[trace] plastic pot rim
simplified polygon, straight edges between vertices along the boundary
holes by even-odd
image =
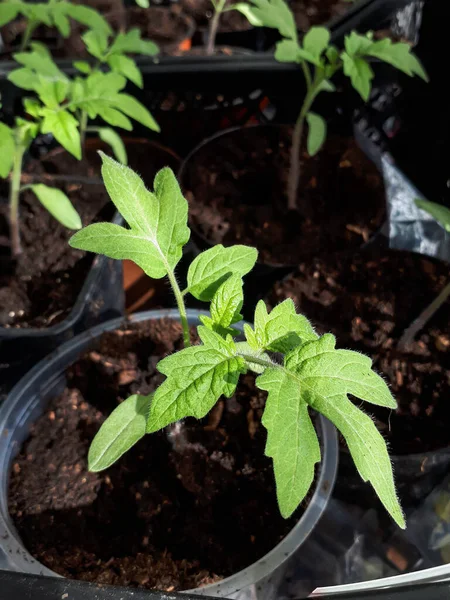
[[[12,551],[8,554],[0,550],[0,568],[10,570],[38,573],[49,576],[59,576],[35,560],[24,547],[9,515],[8,506],[8,477],[12,460],[17,447],[17,441],[13,441],[13,433],[19,426],[26,427],[30,412],[36,407],[36,390],[40,389],[43,393],[61,372],[103,332],[118,329],[125,321],[130,323],[163,318],[178,318],[178,311],[174,309],[142,311],[127,318],[122,317],[116,318],[94,327],[80,334],[64,344],[54,352],[34,366],[19,382],[12,390],[0,409],[0,472],[4,473],[0,491],[0,538],[7,541]],[[225,597],[257,583],[275,571],[302,545],[318,522],[327,505],[332,493],[337,472],[338,452],[338,441],[336,429],[326,418],[319,414],[318,420],[322,434],[323,454],[313,495],[304,513],[294,527],[281,542],[257,562],[223,580],[188,592],[219,597]],[[198,323],[198,317],[203,314],[208,315],[207,311],[187,309],[188,320],[191,324]],[[26,401],[27,395],[31,395],[31,400]],[[47,385],[43,385],[43,378]]]

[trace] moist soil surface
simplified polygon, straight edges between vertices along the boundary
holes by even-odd
[[[297,272],[275,287],[268,301],[273,305],[289,296],[293,299],[299,311],[310,319],[319,333],[331,332],[336,335],[338,347],[361,351],[373,358],[375,369],[383,375],[398,403],[398,409],[394,411],[366,404],[364,409],[375,416],[377,425],[389,442],[391,454],[405,454],[429,451],[449,446],[450,442],[450,352],[449,300],[445,303],[411,344],[402,351],[396,347],[404,330],[440,292],[448,280],[448,265],[415,254],[390,251],[357,253],[352,259],[332,258],[317,260],[302,264]]]
[[[158,358],[180,349],[183,342],[179,323],[165,319],[138,325],[125,324],[119,331],[105,334],[67,373],[67,386],[61,395],[51,400],[44,414],[32,427],[30,435],[13,464],[9,490],[10,513],[26,547],[41,562],[61,575],[104,584],[126,585],[167,590],[189,589],[220,580],[256,561],[271,549],[288,533],[302,513],[302,507],[287,521],[280,516],[276,501],[271,460],[264,456],[266,433],[260,421],[266,395],[255,388],[253,375],[243,377],[234,398],[221,400],[203,421],[189,419],[144,438],[112,467],[101,473],[88,473],[87,468],[88,448],[96,432],[117,403],[134,393],[150,394],[164,378],[155,370]]]
[[[180,7],[175,5],[169,8],[161,7],[152,7],[148,9],[134,7],[127,9],[128,28],[139,27],[143,37],[154,42],[163,50],[173,49],[172,46],[182,42],[191,36],[190,25],[189,18],[182,12]]]
[[[203,28],[207,28],[214,12],[211,0],[181,0],[181,5],[186,13],[193,17],[198,27]],[[232,10],[222,14],[219,23],[218,32],[231,32],[246,31],[252,27],[246,17],[236,10]],[[230,1],[228,4],[231,5]]]
[[[347,0],[294,0],[289,4],[293,12],[295,20],[299,29],[304,32],[308,31],[313,26],[323,25],[335,18],[342,15],[350,9],[352,3]]]
[[[74,232],[59,224],[43,207],[32,192],[26,191],[20,197],[20,210],[22,252],[17,261],[11,261],[9,249],[8,204],[0,204],[0,249],[1,253],[0,290],[0,326],[20,328],[46,328],[64,320],[71,311],[80,292],[95,256],[70,247],[68,241]],[[24,177],[32,176],[39,178],[48,185],[62,188],[69,197],[82,218],[83,225],[100,220],[111,220],[114,210],[100,177],[101,162],[96,150],[100,148],[107,151],[106,147],[93,140],[88,142],[84,160],[78,161],[66,152],[51,152],[43,160],[32,162]],[[158,147],[148,146],[143,143],[128,144],[130,166],[145,174],[146,183],[150,186],[157,170],[168,163],[176,167],[177,161]],[[51,178],[59,176],[90,178],[95,184],[75,181],[63,183]],[[5,184],[1,190],[0,195],[6,197],[7,191]]]
[[[323,149],[313,158],[304,153],[301,159],[301,174],[297,204],[298,210],[288,210],[286,192],[288,179],[291,127],[266,127],[241,129],[215,139],[203,146],[190,157],[184,168],[181,183],[190,205],[190,220],[195,232],[210,244],[247,244],[259,248],[259,261],[270,264],[298,265],[306,256],[353,250],[360,247],[382,224],[385,212],[384,188],[382,180],[376,168],[350,138],[330,135]]]

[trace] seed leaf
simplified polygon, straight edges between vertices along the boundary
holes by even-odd
[[[196,299],[204,301],[210,301],[221,284],[232,275],[238,275],[240,278],[250,272],[256,262],[257,256],[257,250],[247,246],[237,245],[226,248],[221,245],[217,245],[212,248],[202,253],[196,257],[189,267],[187,279],[188,286],[188,290]]]
[[[446,207],[433,202],[421,199],[416,199],[415,203],[418,207],[431,215],[439,224],[443,226],[446,231],[450,233],[450,210]]]
[[[306,118],[308,125],[307,150],[310,156],[314,156],[322,147],[326,139],[327,127],[326,121],[319,115],[311,111],[306,114]]]
[[[90,447],[88,457],[88,464],[90,472],[96,472],[104,470],[113,464],[146,434],[146,422],[152,395],[146,396],[133,395],[119,405],[104,422],[95,437]]]
[[[303,342],[317,339],[317,336],[308,320],[302,315],[296,314],[295,305],[291,299],[287,299],[278,305],[268,314],[265,302],[259,301],[255,310],[254,327],[254,332],[248,324],[244,325],[244,330],[247,341],[255,350],[266,350],[285,353],[291,350]]]
[[[285,358],[285,368],[297,378],[300,396],[302,400],[331,420],[341,432],[348,444],[351,455],[363,480],[371,483],[383,504],[400,527],[405,527],[404,517],[396,495],[392,469],[385,442],[370,417],[361,411],[347,398],[348,394],[377,405],[396,409],[396,404],[385,382],[371,368],[371,359],[356,352],[335,349],[335,338],[330,334],[326,334],[316,341],[312,341],[291,351]]]
[[[109,128],[100,128],[97,130],[99,136],[101,140],[110,145],[117,160],[122,164],[127,165],[127,154],[125,146],[121,138],[113,129]]]
[[[321,460],[320,446],[308,412],[308,405],[300,397],[298,383],[290,377],[288,373],[280,369],[269,368],[255,380],[257,387],[268,392],[265,410],[262,419],[262,423],[267,430],[267,442],[265,452],[273,461],[278,503],[282,516],[287,519],[296,509],[305,497],[311,487],[315,474],[315,464]]]
[[[189,239],[190,232],[187,226],[187,203],[182,194],[173,172],[168,168],[162,169],[156,176],[154,182],[154,193],[147,190],[141,178],[129,168],[101,153],[103,162],[102,173],[106,188],[111,199],[130,227],[129,230],[116,225],[101,223],[88,226],[71,238],[70,244],[74,247],[103,254],[112,258],[132,260],[152,278],[161,278],[176,266],[182,255],[182,249]]]
[[[64,192],[57,188],[53,188],[43,184],[32,184],[31,188],[41,203],[52,216],[59,222],[66,227],[74,230],[81,229],[82,225],[81,219],[79,215],[69,199]]]
[[[218,334],[203,326],[198,326],[198,332],[203,344],[187,348],[160,361],[157,367],[160,372],[168,377],[156,391],[151,407],[147,424],[147,432],[151,433],[188,416],[203,418],[212,408],[221,396],[231,397],[235,390],[240,374],[245,373],[246,369],[244,360],[236,355],[236,347],[230,336],[226,341]]]

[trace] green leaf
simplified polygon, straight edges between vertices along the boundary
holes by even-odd
[[[182,194],[173,172],[168,167],[159,171],[154,180],[154,193],[147,190],[141,178],[129,168],[101,153],[103,162],[102,173],[106,188],[111,199],[130,227],[130,230],[112,224],[104,223],[90,225],[71,237],[70,244],[74,247],[89,251],[100,253],[115,259],[128,259],[134,261],[149,276],[156,279],[164,277],[170,269],[172,271],[182,256],[182,249],[189,239],[190,232],[187,226],[187,203]]]
[[[330,33],[325,27],[311,27],[304,37],[303,42],[303,48],[315,58],[316,64],[320,65],[321,63],[320,58],[322,54],[326,49],[330,41]]]
[[[250,272],[256,262],[257,256],[257,250],[247,246],[237,245],[226,248],[219,244],[197,256],[191,264],[189,268],[187,278],[188,290],[196,299],[204,301],[210,301],[221,284],[232,275],[238,275],[240,278]]]
[[[427,82],[428,77],[423,67],[417,58],[412,52],[411,46],[404,42],[393,43],[389,37],[385,39],[373,42],[365,50],[365,54],[376,58],[390,64],[410,76],[417,75]]]
[[[99,116],[107,123],[115,127],[120,127],[128,131],[132,131],[133,126],[130,120],[118,110],[102,104],[96,105],[96,111]]]
[[[264,22],[259,18],[257,16],[255,12],[255,8],[246,2],[238,2],[233,5],[233,9],[238,11],[245,16],[251,25],[255,27],[260,27],[264,26]]]
[[[139,28],[134,28],[125,33],[119,33],[113,43],[110,49],[110,54],[115,54],[130,53],[154,56],[158,54],[159,50],[158,46],[154,43],[148,40],[141,40],[141,32]]]
[[[251,0],[250,6],[251,8],[251,23],[257,26],[263,25],[263,26],[277,29],[282,36],[289,39],[297,40],[297,29],[293,15],[287,3],[282,0]],[[241,13],[243,11],[239,9]]]
[[[436,203],[421,199],[416,199],[415,202],[418,208],[419,208],[430,214],[446,231],[450,233],[450,209],[446,207]]]
[[[356,466],[363,480],[371,483],[383,504],[400,527],[405,527],[403,515],[396,495],[391,465],[385,442],[371,419],[350,402],[347,397],[348,394],[370,403],[395,409],[396,403],[383,379],[373,372],[371,359],[356,352],[335,349],[335,339],[333,335],[327,334],[316,341],[312,341],[294,349],[285,358],[285,367],[297,380],[300,398],[332,421],[341,432],[346,440]]]
[[[103,30],[97,30],[90,30],[82,35],[82,39],[86,46],[89,53],[96,58],[102,60],[105,53],[106,53],[108,45],[108,33]]]
[[[40,83],[39,77],[29,68],[23,67],[24,68],[19,68],[12,71],[8,74],[7,79],[15,85],[15,86],[28,91],[35,91],[38,87]]]
[[[326,139],[327,127],[326,121],[319,115],[311,111],[306,114],[306,118],[308,125],[307,150],[310,156],[314,156],[322,147]]]
[[[64,226],[74,230],[81,229],[82,225],[81,219],[68,197],[60,189],[49,187],[43,184],[34,184],[30,186],[36,195],[41,203],[54,218]]]
[[[36,98],[24,98],[23,101],[24,108],[25,112],[31,116],[35,117],[35,118],[40,116],[40,114],[42,106]]]
[[[346,53],[350,56],[365,55],[367,50],[372,44],[372,39],[367,35],[362,35],[354,31],[345,37],[345,49]]]
[[[330,81],[326,79],[322,81],[319,87],[319,90],[322,91],[328,92],[332,92],[336,91],[336,88],[334,84]]]
[[[285,518],[289,518],[305,497],[314,481],[315,471],[315,464],[320,461],[321,457],[319,442],[308,412],[308,405],[300,399],[298,384],[287,373],[275,368],[269,368],[255,380],[257,387],[268,392],[265,410],[262,419],[262,423],[267,430],[267,442],[265,451],[266,455],[272,458],[276,483],[277,497],[281,515]]]
[[[15,144],[13,131],[5,123],[0,123],[0,177],[5,178],[8,176],[12,168],[15,149]]]
[[[88,62],[84,61],[75,61],[73,64],[74,67],[82,73],[85,74],[90,74],[92,71],[91,65]]]
[[[143,82],[142,75],[134,60],[130,58],[123,55],[118,54],[116,55],[112,55],[108,60],[109,65],[113,71],[121,74],[131,81],[136,85],[141,88],[143,87]]]
[[[127,154],[124,143],[121,138],[113,129],[109,128],[98,128],[98,134],[101,140],[110,145],[117,160],[122,164],[127,165]]]
[[[6,2],[4,1],[0,3],[0,27],[8,23],[16,18],[19,13],[19,6],[21,5],[11,2]]]
[[[90,447],[88,457],[88,464],[90,472],[96,472],[104,470],[113,464],[145,435],[147,416],[152,396],[145,396],[133,395],[119,405],[104,422],[95,437]]]
[[[149,5],[149,0],[136,0],[136,4],[142,8],[149,8],[150,4]]]
[[[243,303],[243,283],[242,278],[238,275],[233,275],[222,283],[215,293],[211,303],[210,310],[211,316],[213,323],[225,328],[243,319],[240,313]]]
[[[111,28],[106,20],[95,10],[87,6],[73,4],[69,2],[67,5],[67,14],[75,20],[90,28],[88,29],[102,31],[108,34],[112,33]]]
[[[59,32],[63,38],[67,38],[70,34],[70,22],[67,16],[67,10],[65,2],[61,2],[52,5],[51,15],[52,15],[54,23]]]
[[[296,313],[295,306],[292,299],[287,299],[278,305],[268,314],[264,301],[260,300],[256,306],[254,324],[254,332],[248,324],[244,325],[244,330],[247,341],[255,350],[267,350],[285,353],[291,350],[300,344],[307,341],[316,340],[317,336],[308,320],[302,315]]]
[[[40,3],[34,4],[29,4],[26,9],[26,15],[28,19],[32,21],[41,22],[50,27],[53,25],[51,13],[51,9],[49,5]]]
[[[151,407],[147,424],[147,432],[151,433],[183,418],[190,416],[200,419],[208,413],[221,396],[231,397],[235,390],[240,374],[245,373],[246,369],[244,360],[236,355],[235,345],[231,338],[225,340],[219,335],[203,326],[198,326],[198,333],[203,343],[198,346],[192,346],[166,358],[159,362],[157,369],[168,378],[163,383],[156,391]]]
[[[299,47],[297,41],[293,40],[284,39],[277,43],[276,48],[275,55],[275,59],[279,62],[289,62],[287,63],[297,62],[299,55]]]
[[[353,57],[344,52],[342,55],[344,70],[345,75],[349,77],[354,88],[361,96],[364,101],[368,101],[371,90],[371,82],[374,76],[373,70],[364,58]]]
[[[81,161],[81,144],[80,135],[78,129],[78,122],[75,117],[65,110],[60,110],[55,112],[48,109],[43,109],[42,113],[44,117],[41,127],[42,133],[51,133],[60,144],[77,159]]]
[[[112,105],[117,108],[128,116],[134,119],[143,125],[156,132],[160,132],[160,128],[151,114],[137,99],[130,95],[121,93],[114,95],[111,99]]]

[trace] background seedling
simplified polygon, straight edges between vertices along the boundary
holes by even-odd
[[[331,80],[336,73],[342,70],[365,102],[369,99],[374,73],[369,61],[375,58],[388,63],[410,76],[417,75],[427,81],[427,76],[422,66],[411,50],[409,45],[402,42],[394,43],[389,39],[375,41],[371,32],[364,35],[354,32],[346,36],[344,50],[340,50],[330,43],[330,32],[324,27],[312,27],[300,42],[293,14],[287,4],[282,0],[250,0],[249,4],[236,3],[235,8],[241,11],[254,26],[264,26],[276,29],[283,38],[276,46],[275,59],[281,62],[297,63],[301,66],[306,86],[306,92],[293,131],[288,184],[288,209],[297,210],[297,196],[300,174],[300,151],[305,123],[308,125],[307,146],[308,155],[313,156],[318,152],[326,139],[327,129],[325,119],[311,110],[318,95],[322,92],[332,92],[336,89]]]
[[[315,466],[321,459],[320,446],[309,412],[310,407],[329,418],[344,436],[361,478],[371,483],[386,508],[401,528],[406,525],[395,491],[391,464],[385,443],[371,418],[354,405],[348,396],[394,409],[396,404],[385,382],[372,370],[370,358],[355,352],[337,349],[334,335],[318,336],[305,316],[297,314],[292,300],[286,300],[269,312],[262,300],[256,307],[253,326],[244,325],[245,341],[238,341],[239,332],[233,325],[239,321],[244,300],[242,278],[254,267],[258,252],[253,248],[238,245],[227,248],[218,245],[200,254],[190,265],[185,288],[182,292],[174,272],[191,233],[187,225],[188,205],[171,170],[166,167],[156,175],[153,192],[146,189],[140,177],[130,169],[103,155],[102,176],[110,197],[128,224],[128,229],[109,223],[93,224],[76,233],[69,242],[73,247],[103,254],[111,258],[132,260],[152,278],[168,277],[176,299],[183,329],[184,349],[160,361],[156,368],[167,377],[160,387],[150,396],[133,395],[118,406],[102,426],[92,443],[89,453],[89,469],[99,471],[110,466],[147,433],[152,433],[189,416],[201,419],[210,411],[222,395],[232,397],[242,374],[252,371],[257,374],[256,387],[269,392],[262,422],[267,431],[266,453],[273,461],[278,501],[281,513],[286,518],[292,514],[305,497],[314,480]],[[210,317],[202,316],[197,331],[201,343],[191,345],[184,298],[189,295],[210,304]]]

